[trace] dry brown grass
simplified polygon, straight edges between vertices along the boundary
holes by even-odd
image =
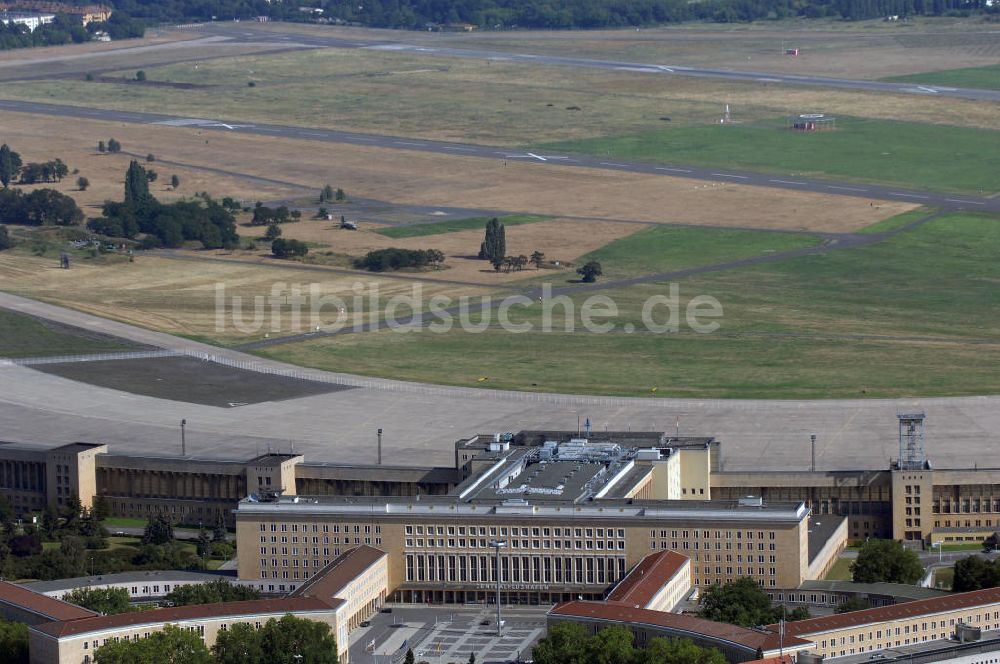
[[[215,132],[199,133],[198,129],[41,118],[2,113],[3,126],[26,132],[23,152],[27,158],[60,156],[92,181],[95,190],[79,197],[83,203],[98,204],[107,197],[118,198],[127,158],[94,156],[91,149],[99,138],[115,136],[128,151],[254,176],[276,178],[319,190],[327,182],[343,188],[351,195],[405,204],[505,210],[553,216],[751,228],[837,232],[855,230],[914,207],[903,203],[884,203],[876,209],[865,199],[769,189],[639,174],[510,161],[505,169],[495,160]],[[269,187],[193,170],[182,177],[181,194],[205,189],[217,196],[228,195],[253,199],[285,197],[302,192]],[[78,158],[102,165],[97,177],[78,165]],[[173,169],[153,166],[167,179]],[[171,192],[156,192],[168,201]],[[19,138],[14,149],[23,149]],[[72,189],[71,181],[61,186]]]
[[[302,284],[306,296],[310,284],[317,284],[321,294],[340,296],[347,305],[347,316],[355,316],[352,300],[355,284],[363,284],[367,295],[376,287],[382,302],[395,295],[410,295],[414,284],[404,279],[381,278],[376,275],[348,275],[313,270],[305,271],[273,261],[265,265],[218,261],[192,261],[140,255],[134,263],[77,260],[70,270],[59,269],[56,258],[31,256],[4,251],[0,256],[0,280],[5,290],[113,319],[165,332],[211,339],[225,343],[233,343],[262,337],[265,332],[275,335],[294,332],[285,307],[278,329],[271,329],[270,303],[266,308],[267,329],[249,336],[240,333],[232,324],[231,316],[223,316],[223,328],[217,328],[216,305],[217,284],[224,285],[226,295],[244,297],[244,317],[249,322],[253,314],[252,296],[270,296],[275,284]],[[446,284],[424,283],[419,285],[425,298],[441,292],[453,296],[486,294],[487,290]],[[327,309],[322,314],[322,324],[329,324],[338,316],[337,312]],[[309,319],[304,315],[298,332],[308,331]],[[288,294],[287,285],[281,294]]]
[[[366,225],[357,232],[338,229],[339,223],[324,221],[303,221],[282,226],[283,237],[325,244],[336,252],[359,256],[372,250],[391,247],[411,249],[437,249],[446,254],[446,271],[429,273],[427,276],[466,281],[485,285],[504,284],[537,275],[532,268],[521,272],[497,273],[485,262],[475,257],[483,238],[483,230],[472,230],[409,238],[389,238],[376,233],[378,225]],[[536,250],[544,253],[547,260],[571,263],[579,257],[645,227],[640,224],[611,222],[598,220],[556,219],[548,221],[506,227],[507,253],[513,256],[522,255],[529,256]],[[267,260],[248,252],[238,252],[232,257],[242,260]],[[263,229],[242,228],[241,233],[262,235]]]

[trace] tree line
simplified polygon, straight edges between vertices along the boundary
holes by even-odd
[[[589,29],[656,25],[689,21],[740,22],[797,17],[830,17],[854,20],[882,17],[888,15],[946,15],[999,10],[995,2],[990,8],[985,0],[707,0],[696,2],[684,0],[635,0],[625,3],[608,0],[455,0],[446,4],[435,0],[374,0],[362,3],[345,0],[331,0],[325,7],[324,16],[376,27],[423,29],[426,24],[470,23],[486,29],[532,28],[537,29]]]
[[[534,647],[532,654],[535,664],[725,664],[726,658],[718,649],[699,647],[688,639],[659,637],[651,639],[643,648],[635,646],[633,633],[624,626],[610,626],[591,635],[583,625],[568,622],[554,624],[545,636]]]
[[[138,662],[173,662],[187,664],[310,664],[337,664],[338,659],[336,643],[328,624],[287,615],[279,620],[271,618],[259,630],[246,623],[234,623],[227,630],[218,632],[215,643],[210,650],[196,631],[184,630],[172,624],[142,639],[133,641],[126,639],[110,642],[98,648],[94,654],[95,664],[134,664]]]
[[[443,252],[435,249],[422,250],[418,249],[385,248],[368,252],[364,257],[355,259],[354,264],[356,268],[377,272],[391,271],[409,268],[419,268],[429,266],[440,267],[445,259]]]

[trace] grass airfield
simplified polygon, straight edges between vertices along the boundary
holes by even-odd
[[[356,283],[378,284],[380,304],[419,285],[426,297],[496,297],[530,291],[543,283],[572,288],[577,265],[598,259],[605,273],[598,282],[619,309],[614,332],[509,333],[492,324],[479,333],[374,332],[272,346],[259,353],[289,362],[353,373],[478,387],[605,394],[745,398],[850,398],[997,393],[996,247],[998,218],[952,212],[911,228],[907,224],[934,212],[906,204],[558,166],[542,169],[487,160],[214,132],[203,136],[197,129],[48,118],[0,111],[0,134],[30,161],[59,156],[93,183],[87,192],[75,192],[71,178],[57,185],[94,216],[104,200],[120,198],[124,168],[131,157],[156,154],[157,196],[169,202],[202,191],[252,201],[306,201],[328,182],[354,197],[404,205],[509,211],[508,254],[542,252],[559,266],[498,274],[476,258],[485,219],[458,216],[408,225],[363,218],[360,232],[340,231],[333,222],[307,219],[283,226],[284,236],[310,242],[311,256],[301,264],[270,259],[265,244],[229,252],[181,251],[139,257],[134,265],[109,257],[80,257],[72,271],[54,269],[61,239],[14,228],[23,245],[0,255],[0,288],[154,329],[230,346],[261,340],[264,332],[244,333],[216,325],[216,283],[242,298],[267,295],[275,283],[315,283],[346,298]],[[70,75],[4,85],[0,97],[184,115],[344,129],[376,133],[747,169],[978,194],[1000,191],[995,106],[964,100],[673,78],[656,80],[642,74],[453,59],[410,53],[317,49],[304,52],[218,54],[176,62],[143,60],[148,86],[129,81],[136,71],[111,59],[94,82]],[[638,32],[441,35],[378,32],[411,41],[721,66],[986,87],[1000,59],[1000,46],[978,32],[963,43],[959,29],[944,23],[894,28],[865,23],[853,31],[831,24],[819,32],[687,28]],[[662,280],[617,287],[612,282],[702,268],[707,271],[675,279],[686,301],[701,293],[716,298],[726,311],[716,334],[626,332],[625,325],[641,328],[643,302],[670,289]],[[351,270],[351,257],[384,247],[441,249],[448,256],[443,270],[372,275]],[[809,134],[787,130],[785,118],[804,111],[838,115],[837,131]],[[805,45],[802,60],[775,55],[773,45],[784,40]],[[120,139],[127,155],[97,155],[96,141]],[[267,25],[247,28],[321,34],[316,26]],[[515,322],[539,324],[534,305],[512,313]],[[728,102],[740,123],[721,127],[717,119]],[[789,258],[749,267],[734,262],[787,254]],[[182,179],[178,190],[160,185],[174,172]],[[877,242],[842,249],[857,234]],[[254,238],[264,229],[240,226],[241,237]],[[278,326],[267,333],[278,337],[295,331]],[[577,308],[590,293],[569,294]],[[795,252],[819,247],[822,253],[800,257]]]

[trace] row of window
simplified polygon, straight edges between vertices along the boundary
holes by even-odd
[[[625,529],[601,528],[521,527],[489,526],[452,526],[408,525],[404,528],[406,535],[446,535],[451,536],[458,535],[502,537],[542,537],[611,538],[617,537],[623,539],[625,535]]]
[[[510,539],[505,541],[509,547],[515,549],[542,549],[612,550],[625,550],[625,540],[599,540],[546,540]],[[406,538],[405,543],[407,548],[446,548],[450,549],[459,548],[487,548],[491,546],[488,539],[442,538],[434,539],[415,538]]]
[[[625,575],[625,559],[621,557],[580,557],[520,556],[504,555],[499,562],[501,583],[599,584],[603,586],[613,583]],[[464,555],[406,554],[406,581],[411,582],[431,581],[496,583],[496,561],[491,555]]]
[[[684,541],[680,542],[676,540],[670,542],[669,547],[666,540],[660,540],[660,548],[664,550],[668,548],[675,550],[703,550],[707,551],[712,550],[719,551],[723,550],[730,551],[734,550],[734,547],[732,542],[719,542],[717,541],[713,543],[707,542],[700,543],[697,541],[692,542]],[[735,551],[754,551],[755,543],[746,543],[745,550],[742,542],[737,542],[735,546]],[[762,542],[756,542],[756,551],[765,551],[765,544]],[[767,551],[776,551],[776,544],[770,541],[767,545]],[[656,548],[655,542],[651,541],[650,546],[651,550]]]
[[[381,525],[361,524],[283,524],[269,523],[271,524],[260,523],[259,528],[260,532],[269,532],[296,533],[300,532],[305,533],[311,532],[316,533],[320,532],[327,533],[340,533],[342,528],[344,533],[353,533],[358,534],[363,531],[365,534],[378,533],[382,532]]]

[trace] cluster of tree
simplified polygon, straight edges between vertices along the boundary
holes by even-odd
[[[964,592],[996,587],[1000,585],[1000,559],[989,560],[979,556],[969,556],[956,561],[954,568],[954,575],[952,590],[956,592]]]
[[[126,613],[135,610],[130,603],[130,597],[128,591],[123,588],[97,588],[81,587],[67,593],[61,598],[67,602],[106,615]]]
[[[16,189],[0,189],[0,223],[6,224],[70,226],[80,224],[84,218],[83,213],[72,198],[53,189],[41,188],[26,194]]]
[[[913,584],[923,577],[924,569],[916,553],[904,547],[902,543],[894,540],[868,539],[861,548],[855,561],[851,566],[853,582],[872,583],[882,582],[908,584]]]
[[[319,203],[324,203],[332,201],[341,202],[346,199],[346,194],[342,188],[337,188],[335,191],[330,184],[326,184],[321,191],[319,198]]]
[[[529,258],[523,254],[518,256],[505,256],[499,261],[495,261],[493,264],[495,270],[500,272],[501,268],[504,272],[521,271],[529,264]]]
[[[10,622],[0,619],[0,651],[4,656],[3,661],[7,664],[29,664],[29,642],[27,625],[24,623]]]
[[[78,500],[72,497],[60,511],[49,504],[43,512],[39,523],[18,524],[7,501],[0,495],[0,575],[6,578],[32,578],[44,580],[81,576],[87,572],[89,551],[105,548],[107,544],[107,533],[92,510],[83,510]],[[46,549],[42,546],[45,541],[59,543],[57,547]]]
[[[21,167],[19,173],[19,180],[21,184],[35,184],[41,182],[58,182],[69,173],[68,167],[59,158],[50,161],[38,163],[30,162]]]
[[[286,662],[300,664],[337,664],[337,650],[335,641],[328,624],[287,615],[279,620],[271,619],[259,630],[246,623],[235,623],[228,630],[219,632],[214,646],[209,650],[196,632],[181,629],[173,625],[166,626],[164,630],[137,641],[124,640],[106,643],[94,652],[94,664],[133,664],[137,662],[173,662],[177,664],[273,664]]]
[[[56,14],[52,22],[38,27],[33,32],[26,26],[13,23],[5,24],[0,23],[0,50],[40,46],[46,46],[88,42],[92,37],[92,33],[82,23],[79,17],[65,14]]]
[[[428,266],[440,267],[445,259],[443,252],[435,249],[410,249],[386,248],[368,252],[365,256],[354,261],[355,267],[375,272],[380,272],[411,268],[420,268]]]
[[[306,243],[298,240],[292,239],[278,238],[272,241],[271,248],[272,254],[277,258],[285,258],[305,256],[309,249]]]
[[[750,628],[756,626],[776,623],[780,620],[793,621],[806,619],[811,616],[806,608],[800,607],[790,610],[782,605],[775,605],[754,579],[749,577],[743,577],[734,581],[712,586],[705,591],[701,599],[701,608],[699,615],[703,618],[719,622],[723,622]]]
[[[121,150],[121,146],[120,142],[113,138],[110,138],[106,143],[102,140],[99,141],[97,147],[99,153],[119,153]]]
[[[176,606],[238,601],[259,599],[261,593],[252,587],[233,584],[225,580],[211,581],[213,582],[177,586],[166,596],[166,600]]]
[[[212,557],[227,559],[231,558],[236,549],[227,542],[227,531],[221,515],[217,520],[211,535],[206,528],[202,527],[199,530],[199,536],[197,541],[196,550],[197,555],[203,558]]]
[[[727,660],[718,649],[700,647],[687,639],[669,639],[660,637],[651,639],[644,649],[634,646],[634,634],[623,626],[614,626],[603,629],[591,635],[585,627],[574,623],[557,623],[549,629],[547,635],[533,647],[533,659],[538,664],[656,664],[668,662],[672,664],[724,664]]]
[[[258,202],[253,211],[253,216],[250,222],[251,226],[267,226],[273,224],[280,224],[297,221],[301,218],[301,212],[297,210],[290,211],[286,206],[280,206],[276,208],[269,208]]]
[[[124,198],[122,202],[106,201],[102,210],[102,217],[88,221],[88,228],[97,233],[112,237],[134,238],[140,233],[147,234],[143,242],[144,247],[166,246],[176,247],[189,240],[200,241],[205,249],[230,248],[238,245],[239,240],[236,230],[236,221],[231,211],[205,194],[197,201],[180,201],[169,204],[160,203],[149,191],[149,179],[146,171],[136,160],[132,160],[126,174]]]
[[[21,184],[35,184],[41,182],[58,182],[69,173],[68,167],[59,158],[46,162],[24,164],[19,154],[11,149],[6,143],[0,146],[0,183],[5,189],[17,178]]]

